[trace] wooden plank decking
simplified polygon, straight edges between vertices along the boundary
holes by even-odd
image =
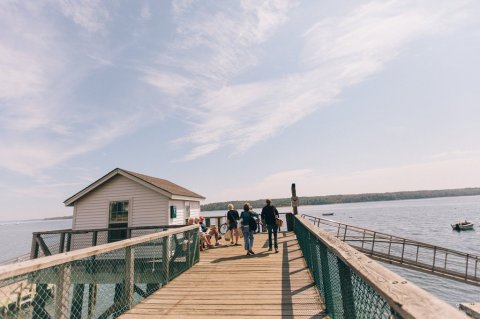
[[[279,253],[268,252],[267,234],[256,234],[254,245],[256,255],[246,256],[243,247],[243,239],[240,239],[241,246],[225,246],[201,252],[201,262],[156,292],[122,316],[121,319],[141,319],[151,317],[189,319],[198,318],[227,317],[232,319],[243,318],[328,318],[301,253],[294,232],[279,233]]]

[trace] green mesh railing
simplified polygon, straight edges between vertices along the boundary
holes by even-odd
[[[0,266],[0,318],[32,318],[36,319],[59,318],[99,318],[104,319],[117,317],[185,271],[199,261],[198,225],[185,227],[109,244],[78,250],[73,252],[46,257],[13,265]]]
[[[382,318],[388,319],[399,318],[463,318],[462,314],[452,307],[436,298],[393,273],[372,261],[361,253],[332,236],[322,231],[312,224],[298,217],[289,216],[287,220],[292,223],[299,244],[306,262],[331,318],[359,319]],[[350,257],[355,266],[356,271],[344,261]],[[371,283],[376,280],[378,284],[376,290]],[[381,294],[378,287],[385,287]],[[363,278],[375,278],[369,282]],[[438,316],[439,312],[446,315]]]

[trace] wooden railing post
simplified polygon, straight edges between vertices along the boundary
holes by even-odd
[[[402,252],[401,259],[401,263],[403,263],[404,257],[405,245],[406,241],[407,240],[403,239]]]
[[[465,279],[467,279],[468,275],[468,270],[469,258],[469,254],[467,254],[466,257],[466,264],[465,275]]]
[[[389,243],[388,253],[388,257],[390,257],[391,248],[392,240],[392,236],[390,236]]]
[[[162,265],[163,275],[165,279],[165,284],[169,282],[169,262],[170,264],[169,257],[169,238],[170,236],[163,238],[162,253]]]
[[[362,244],[361,247],[363,250],[365,241],[366,232],[367,231],[363,230]]]
[[[60,235],[59,252],[59,253],[63,253],[65,248],[64,246],[65,244],[65,232],[61,232]]]
[[[32,237],[32,241],[31,250],[30,259],[34,259],[38,258],[39,249],[39,245],[36,237],[40,236],[39,235],[39,234],[34,233]]]
[[[67,245],[66,250],[67,252],[71,251],[72,234],[70,231],[67,235]]]
[[[98,233],[97,231],[93,231],[92,236],[92,246],[97,246],[98,237]]]
[[[134,304],[134,275],[135,247],[127,247],[126,249],[125,264],[126,262],[125,277],[125,287],[126,301],[125,299],[127,309],[132,309]]]
[[[373,233],[373,237],[371,251],[370,255],[373,255],[374,250],[374,246],[375,242],[376,232]]]
[[[55,319],[67,319],[69,311],[68,312],[69,298],[71,281],[71,269],[70,264],[63,264],[58,266],[58,280],[56,284],[55,297]]]

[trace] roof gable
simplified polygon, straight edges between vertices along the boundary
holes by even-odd
[[[75,202],[106,182],[110,180],[117,175],[121,175],[145,186],[166,196],[171,199],[183,199],[187,200],[191,199],[200,200],[205,199],[205,197],[167,180],[141,174],[117,168],[116,168],[74,195],[64,201],[65,206],[72,206]]]

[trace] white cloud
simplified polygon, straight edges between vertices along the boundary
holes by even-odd
[[[175,96],[180,94],[193,87],[192,81],[186,78],[176,74],[168,73],[162,73],[150,72],[143,77],[145,82],[158,88],[166,94]]]
[[[372,1],[340,16],[320,20],[303,34],[304,45],[302,50],[299,70],[276,79],[246,84],[231,84],[237,76],[256,66],[262,57],[262,44],[267,41],[274,41],[275,32],[288,21],[288,14],[294,5],[290,2],[271,2],[243,1],[240,14],[230,9],[211,13],[199,12],[197,20],[188,15],[189,22],[183,14],[191,12],[189,5],[196,9],[195,4],[182,2],[175,8],[179,25],[177,34],[183,38],[175,47],[178,57],[174,60],[182,70],[182,77],[188,77],[196,85],[197,93],[190,101],[196,122],[190,134],[177,140],[190,143],[197,149],[210,149],[202,145],[221,144],[211,150],[230,145],[241,151],[269,138],[281,130],[299,121],[318,109],[331,103],[348,87],[361,82],[379,72],[411,42],[426,36],[439,35],[457,27],[468,15],[470,1],[453,2],[449,1]],[[194,159],[209,152],[196,152],[187,155],[185,159]],[[176,83],[175,76],[169,74],[161,81]],[[180,94],[180,89],[170,88],[171,94]]]
[[[79,44],[71,44],[83,36],[75,37],[76,32],[70,33],[67,28],[59,28],[56,15],[49,11],[54,7],[60,10],[82,28],[77,33],[102,31],[107,13],[100,2],[86,1],[87,2],[37,3],[22,3],[4,2],[0,4],[0,75],[0,148],[2,152],[0,159],[0,167],[27,175],[41,175],[42,171],[72,157],[101,147],[141,125],[139,118],[145,116],[143,112],[131,108],[122,114],[117,104],[114,110],[89,105],[74,98],[76,88],[89,74],[99,66],[110,65],[104,60],[94,59],[90,57],[100,56],[104,46],[101,38],[89,37],[87,46],[91,45],[99,50],[91,49],[86,56],[79,49],[85,49]]]
[[[106,31],[105,25],[108,21],[110,16],[109,12],[104,5],[104,1],[98,0],[63,0],[61,1],[55,1],[53,6],[59,6],[64,15],[72,20],[72,21],[86,30],[93,33],[98,32],[105,33]]]

